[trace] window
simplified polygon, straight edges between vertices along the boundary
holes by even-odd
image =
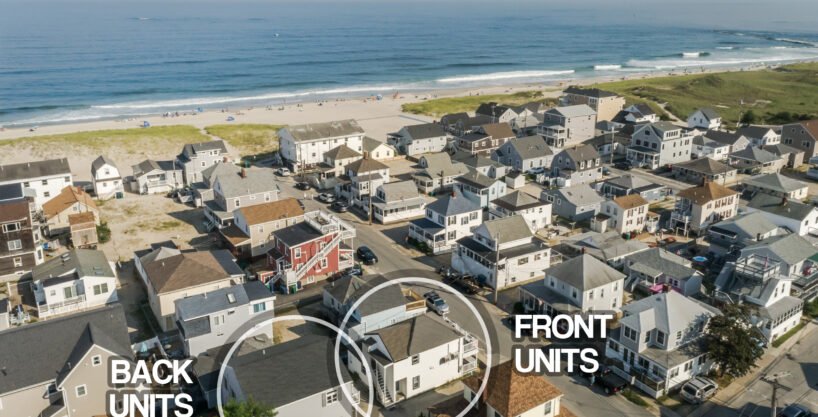
[[[13,260],[14,267],[22,267],[23,265],[22,258],[20,257],[14,257]]]
[[[663,332],[659,331],[657,331],[657,343],[661,345],[664,345],[665,341],[665,335]]]
[[[328,262],[327,258],[322,258],[321,260],[321,264],[320,269],[326,269],[328,266]]]
[[[64,298],[69,299],[75,297],[75,291],[74,287],[65,287],[64,289],[63,287],[64,294]]]
[[[645,335],[644,339],[644,343],[649,343],[650,341],[650,332],[646,332]]]
[[[76,397],[84,397],[87,393],[87,386],[83,384],[84,385],[77,386],[75,389]]]
[[[298,247],[294,249],[294,255],[293,253],[294,258],[300,258],[301,256],[301,249],[302,248]]]
[[[49,180],[46,179],[42,180],[42,185],[48,185],[48,181]]]
[[[412,380],[412,388],[416,390],[420,388],[420,376],[414,376]]]
[[[253,313],[255,314],[260,313],[266,311],[266,303],[262,302],[260,303],[253,304]]]
[[[547,415],[551,413],[552,411],[552,401],[548,401],[545,405],[544,410],[544,415]]]
[[[325,405],[328,406],[337,402],[338,402],[338,392],[335,390],[331,391],[330,391],[325,394]]]
[[[478,218],[478,212],[471,212],[469,218],[471,220],[477,220]]]
[[[690,371],[692,367],[693,361],[688,361],[690,362],[685,363],[684,368],[685,371]]]
[[[107,282],[102,284],[94,285],[93,287],[93,291],[94,295],[98,295],[108,293],[108,286]]]
[[[236,198],[234,201],[235,208],[236,207],[240,207],[241,203],[241,202],[239,198]]]
[[[448,240],[455,240],[456,238],[456,231],[452,231],[448,233]]]
[[[19,222],[14,222],[16,223],[11,223],[3,224],[2,228],[4,233],[14,232],[20,230],[21,227]]]
[[[93,356],[91,361],[93,366],[95,367],[100,365],[102,363],[102,359],[100,355],[96,355],[94,356]]]
[[[419,355],[414,355],[411,357],[412,365],[417,365],[419,362]]]
[[[16,239],[18,240],[11,240],[7,242],[9,251],[19,250],[22,249],[22,243],[20,239]]]
[[[518,265],[523,265],[527,264],[529,260],[528,257],[523,257],[525,258],[520,258],[518,261]]]

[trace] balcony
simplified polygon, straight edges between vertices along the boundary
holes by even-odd
[[[745,277],[758,280],[765,281],[770,278],[775,277],[780,264],[779,262],[766,257],[751,255],[738,259],[736,262],[735,272]]]
[[[403,296],[406,300],[406,304],[405,306],[407,311],[419,310],[421,309],[426,310],[426,301],[421,297],[413,291],[409,289],[402,289]]]
[[[325,235],[332,233],[340,233],[343,239],[351,238],[355,237],[356,233],[355,229],[350,225],[334,216],[333,216],[322,211],[314,211],[305,214],[305,221],[311,226]]]
[[[466,339],[466,343],[464,345],[464,354],[467,355],[477,353],[479,346],[478,340],[472,337],[470,337]]]
[[[474,371],[478,369],[478,362],[477,358],[473,356],[473,357],[468,358],[464,359],[462,364],[461,371],[462,374],[466,374]]]
[[[86,306],[86,297],[85,294],[63,300],[64,301],[53,303],[48,303],[44,301],[39,302],[37,306],[38,310],[38,316],[41,318],[45,318],[51,316],[84,309]]]
[[[671,223],[682,223],[686,224],[690,222],[692,217],[691,218],[690,212],[686,211],[678,211],[674,210],[671,214]]]

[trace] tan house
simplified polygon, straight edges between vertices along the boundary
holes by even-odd
[[[176,248],[161,247],[141,256],[135,257],[135,267],[146,288],[150,306],[162,330],[167,331],[176,329],[175,318],[175,301],[187,297],[201,294],[234,285],[242,284],[245,280],[245,275],[241,268],[236,264],[232,254],[226,250],[201,251],[183,252]]]
[[[106,395],[116,389],[109,386],[109,358],[133,359],[123,307],[119,304],[27,325],[0,332],[0,361],[2,368],[0,379],[0,416],[106,416]]]
[[[234,224],[228,227],[220,229],[220,233],[232,250],[233,254],[238,258],[254,258],[266,254],[273,246],[274,238],[272,232],[304,221],[304,208],[296,198],[288,198],[283,200],[252,206],[239,208],[234,213]]]
[[[631,194],[622,196],[603,202],[601,212],[597,217],[603,216],[607,217],[608,225],[621,234],[634,232],[639,234],[646,229],[648,225],[648,212],[649,202],[638,194]]]
[[[563,92],[562,103],[564,106],[577,105],[583,104],[587,105],[596,111],[598,121],[611,121],[624,108],[626,103],[625,98],[620,96],[615,93],[595,88],[583,88],[575,86],[570,86]]]
[[[99,225],[99,211],[96,204],[91,196],[78,187],[69,186],[62,189],[60,193],[42,205],[43,213],[47,223],[47,233],[52,236],[58,234],[69,231],[70,226],[69,219],[69,215],[85,212],[89,212],[93,213],[95,219],[95,223]]]
[[[670,228],[681,229],[685,235],[690,231],[697,233],[701,232],[711,225],[735,216],[738,210],[739,197],[737,192],[712,182],[706,182],[704,185],[683,190],[677,194],[677,199],[675,207],[670,219]]]
[[[95,248],[99,241],[98,239],[96,219],[93,212],[81,212],[83,213],[72,214],[68,216],[71,239],[73,246],[77,248],[87,248],[91,247]]]

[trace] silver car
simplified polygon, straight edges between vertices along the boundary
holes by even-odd
[[[438,315],[443,316],[449,313],[449,307],[447,303],[441,298],[436,294],[433,296],[427,297],[426,302],[428,308],[436,312]]]
[[[710,379],[702,377],[697,377],[688,381],[682,386],[681,395],[687,402],[694,404],[700,404],[713,397],[718,389],[718,384]]]

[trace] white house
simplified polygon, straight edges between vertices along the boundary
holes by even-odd
[[[422,315],[367,333],[361,343],[364,359],[372,366],[374,388],[380,403],[387,406],[409,399],[458,379],[477,369],[477,356],[479,347],[477,339],[465,333],[461,333],[442,321],[432,318],[427,315]],[[351,373],[359,375],[361,381],[366,381],[364,369],[357,355],[350,354],[348,367]]]
[[[727,161],[731,148],[730,144],[717,141],[704,135],[698,135],[693,138],[693,143],[692,156],[695,158],[710,158],[719,161]]]
[[[741,302],[754,308],[752,320],[767,341],[771,342],[796,326],[801,318],[804,305],[803,300],[792,296],[795,282],[803,280],[808,281],[814,280],[818,270],[818,264],[813,259],[818,251],[810,242],[795,234],[783,236],[775,236],[743,248],[737,262],[727,264],[716,280],[717,297],[726,294],[731,298],[727,302]]]
[[[416,218],[424,216],[426,204],[427,204],[426,198],[420,195],[415,183],[410,180],[380,184],[376,189],[375,195],[372,199],[373,211],[373,215],[376,220],[384,224]]]
[[[442,126],[436,123],[427,123],[423,124],[405,126],[395,133],[389,134],[387,138],[387,143],[393,146],[402,154],[415,157],[424,154],[442,152],[446,147],[448,140],[448,135]]]
[[[717,130],[721,127],[722,119],[712,108],[700,108],[692,113],[687,120],[688,127],[693,128],[698,128],[710,130]]]
[[[609,337],[605,353],[607,357],[616,360],[621,366],[613,366],[614,372],[633,382],[636,387],[655,398],[662,396],[695,376],[708,374],[714,363],[707,358],[707,353],[702,344],[702,336],[710,318],[720,314],[718,310],[673,291],[650,296],[631,303],[622,308],[624,316],[620,321],[621,326]]]
[[[109,199],[115,197],[124,192],[124,186],[122,177],[120,171],[114,162],[104,156],[100,156],[92,162],[91,172],[92,182],[95,196],[99,199]]]
[[[35,208],[40,209],[45,202],[60,193],[63,188],[73,185],[73,178],[67,158],[28,162],[5,165],[0,165],[0,186],[19,184],[22,188],[26,196],[33,197]]]
[[[248,327],[261,321],[260,317],[266,319],[273,316],[275,297],[265,285],[257,280],[175,300],[176,320],[180,338],[184,345],[184,351],[187,356],[194,357],[211,349],[235,342],[237,337],[244,333],[239,331],[244,326]],[[269,341],[273,340],[273,326],[261,327],[254,337],[265,335]]]
[[[345,169],[347,180],[335,186],[336,195],[347,199],[351,204],[368,210],[371,198],[377,188],[385,184],[390,182],[390,170],[388,166],[376,160],[368,158],[364,158],[347,165]]]
[[[363,153],[363,140],[365,132],[356,121],[351,119],[321,123],[308,124],[284,127],[278,131],[280,154],[293,171],[299,172],[303,169],[310,169],[323,162],[323,154],[341,145],[345,145],[358,153]]]
[[[340,366],[341,381],[337,376],[334,366],[328,364],[327,360],[334,353],[335,338],[313,334],[306,334],[295,339],[240,355],[235,355],[226,365],[221,394],[225,404],[230,400],[245,401],[250,397],[267,407],[274,408],[278,417],[331,416],[350,416],[355,412],[353,405],[359,402],[360,396],[345,366]],[[351,400],[345,393],[351,393]]]
[[[637,125],[632,135],[631,142],[627,150],[627,159],[632,165],[651,169],[656,169],[660,167],[690,160],[691,156],[693,134],[683,128],[669,122],[661,121],[642,125]]]
[[[669,222],[670,228],[681,228],[684,234],[691,230],[697,233],[701,232],[709,226],[722,220],[730,218],[736,215],[738,211],[739,199],[738,193],[730,189],[712,182],[707,182],[701,186],[694,187],[680,191],[677,195],[677,200]]]
[[[526,311],[536,314],[576,314],[594,311],[609,312],[619,310],[623,302],[623,292],[625,275],[603,262],[588,254],[584,254],[565,261],[549,268],[545,271],[546,275],[544,281],[527,284],[520,288],[520,299]]]
[[[781,136],[782,130],[781,126],[758,126],[752,125],[743,127],[737,129],[736,133],[744,136],[751,142],[752,146],[758,146],[775,145],[781,143]]]
[[[478,281],[494,289],[499,290],[542,277],[544,270],[550,266],[550,249],[546,243],[533,235],[526,221],[520,216],[510,216],[485,222],[476,228],[473,235],[458,239],[456,248],[452,254],[451,267],[461,273],[477,277]]]
[[[522,191],[515,191],[504,196],[491,201],[489,205],[489,219],[496,219],[517,215],[523,217],[533,233],[544,228],[551,224],[552,204],[538,199]]]
[[[147,159],[132,167],[133,175],[133,180],[129,186],[131,191],[141,194],[163,194],[179,188],[184,184],[182,168],[173,160],[154,161]]]
[[[686,296],[692,296],[700,292],[703,278],[702,274],[693,268],[691,261],[662,248],[653,248],[626,257],[624,264],[624,271],[628,276],[626,283],[626,290],[633,291],[637,288],[652,294],[663,292],[669,289],[680,293]]]
[[[117,290],[117,279],[112,266],[103,252],[95,250],[76,249],[61,255],[33,268],[31,287],[35,297],[39,317],[43,319],[56,315],[86,310],[118,301]]]
[[[451,195],[447,195],[427,205],[424,218],[413,220],[409,223],[408,238],[426,245],[435,255],[452,250],[458,239],[471,235],[474,229],[482,223],[482,211],[479,205],[455,192]]]
[[[764,193],[780,197],[785,197],[789,200],[793,200],[802,201],[808,197],[809,186],[806,183],[777,173],[771,174],[762,174],[744,179],[743,184],[746,191]]]
[[[394,159],[397,155],[397,150],[388,144],[367,136],[362,139],[362,145],[363,151],[361,152],[369,158],[380,161]]]
[[[429,194],[452,188],[456,178],[469,172],[469,167],[465,164],[461,162],[452,160],[449,154],[445,153],[434,153],[432,154],[425,154],[419,157],[419,168],[412,176],[414,181],[421,192]]]
[[[764,193],[758,193],[751,199],[746,208],[750,212],[761,212],[769,221],[777,226],[786,228],[792,232],[801,236],[818,233],[818,208],[810,204],[806,204],[796,200],[789,200],[786,196],[782,197],[772,195]]]
[[[612,227],[621,234],[629,233],[633,232],[640,233],[648,227],[648,212],[649,202],[637,194],[629,194],[631,195],[620,196],[602,203],[600,214],[610,218],[607,221],[609,226]]]
[[[482,208],[488,208],[489,202],[506,194],[507,187],[504,181],[486,176],[475,170],[471,171],[455,179],[455,188],[465,197],[475,202]]]

